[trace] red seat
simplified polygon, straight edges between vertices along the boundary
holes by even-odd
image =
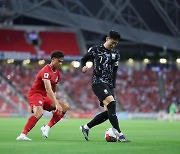
[[[10,52],[14,51],[19,52],[28,52],[32,54],[36,54],[34,47],[26,42],[24,35],[25,35],[25,31],[15,30],[0,30],[0,51],[6,51]]]
[[[53,51],[56,50],[60,50],[64,52],[66,56],[67,55],[80,55],[80,52],[76,38],[75,33],[67,32],[40,32],[39,34],[42,41],[42,43],[40,47],[41,50],[45,52],[45,54],[49,54]]]

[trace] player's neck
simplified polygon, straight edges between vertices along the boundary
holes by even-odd
[[[54,66],[53,68],[53,65],[51,63],[49,64],[53,72],[54,71],[55,73],[56,69]]]
[[[109,46],[105,43],[103,45],[105,49],[110,50],[111,50]]]

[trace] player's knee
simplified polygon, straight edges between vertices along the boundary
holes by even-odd
[[[35,113],[34,116],[38,119],[40,119],[43,115],[43,113]]]
[[[38,119],[40,119],[43,115],[43,108],[41,107],[36,107],[36,109],[34,111],[34,116]]]
[[[68,104],[64,104],[63,109],[65,113],[67,110],[69,110],[69,105]]]
[[[111,101],[107,106],[107,109],[114,109],[115,111],[116,106],[115,101]]]
[[[115,101],[113,96],[111,95],[107,97],[103,100],[103,104],[106,106],[113,101]]]

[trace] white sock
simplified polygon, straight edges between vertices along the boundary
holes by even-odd
[[[89,128],[86,123],[84,126],[84,128],[89,130]]]
[[[45,128],[49,130],[51,128],[47,125],[45,125]]]
[[[21,133],[20,136],[27,136],[23,133]]]

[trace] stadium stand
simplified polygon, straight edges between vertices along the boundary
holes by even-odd
[[[32,55],[36,55],[37,53],[41,55],[49,55],[53,50],[57,50],[58,49],[64,52],[66,54],[64,55],[79,56],[80,54],[80,49],[79,49],[75,34],[76,33],[71,32],[43,31],[42,32],[40,31],[38,35],[40,41],[38,42],[41,42],[35,45],[29,41],[27,40],[29,40],[27,36],[28,35],[26,31],[22,30],[13,30],[1,29],[0,32],[0,51],[7,52],[20,52],[18,53],[25,52],[29,53]]]
[[[8,98],[9,98],[10,90],[7,85],[8,84],[5,84],[1,79],[0,86],[0,116],[3,117],[1,116],[5,117],[8,116],[13,113],[17,113],[17,111],[13,105],[9,103]]]
[[[47,32],[40,32],[39,35],[42,42],[40,46],[40,50],[43,51],[44,51],[44,53],[48,55],[49,54],[54,50],[58,49],[63,51],[66,55],[80,55],[80,51],[78,47],[77,41],[75,35],[75,33],[69,32],[49,32],[45,31]]]
[[[166,104],[167,102],[170,106],[171,102],[175,101],[174,102],[180,101],[179,98],[180,100],[180,71],[176,70],[171,71],[169,70],[165,70],[163,71],[163,75],[165,82],[165,95],[167,99],[166,102],[167,100]]]
[[[158,76],[157,72],[150,70],[140,70],[142,71],[135,70],[129,71],[125,69],[121,68],[118,71],[117,78],[116,91],[117,101],[123,111],[134,112],[143,112],[145,113],[162,111],[163,110],[167,110],[171,102],[174,98],[178,99],[180,97],[179,93],[180,89],[179,77],[180,75],[178,70],[174,70],[162,71],[165,81],[165,98],[161,101],[160,94],[160,90],[158,82]],[[73,101],[74,105],[73,110],[90,112],[92,111],[97,112],[101,110],[98,100],[92,91],[91,86],[91,82],[92,70],[86,73],[87,74],[82,73],[80,68],[73,68],[63,72],[62,80],[61,81],[60,86],[64,89],[65,93],[61,92],[57,95],[60,97],[63,97],[63,95],[67,95]],[[1,66],[1,70],[2,74],[11,85],[24,97],[26,97],[28,89],[34,80],[37,73],[42,66],[34,66],[30,68],[20,65]],[[8,89],[4,87],[5,85],[1,83],[1,92],[8,97],[9,97],[14,104],[19,104],[16,102],[20,102],[20,107],[27,111],[28,107],[27,103],[21,100],[11,92],[11,96],[8,92],[7,94]],[[3,108],[2,105],[2,100],[0,107]]]
[[[123,110],[131,112],[145,112],[143,113],[152,112],[157,112],[163,110],[167,110],[168,107],[170,102],[168,97],[164,97],[167,102],[168,103],[164,103],[160,98],[160,92],[157,72],[155,72],[151,70],[144,70],[140,71],[134,70],[130,73],[126,70],[123,70],[119,69],[117,78],[116,91],[117,101],[119,102],[122,109]],[[80,69],[73,69],[75,70],[71,70],[64,73],[64,82],[62,83],[66,91],[71,97],[75,102],[77,106],[85,110],[91,110],[100,109],[98,101],[94,94],[92,92],[90,84],[91,80],[91,73],[93,72],[88,72],[87,74],[83,74]],[[174,98],[175,96],[179,98],[178,92],[179,88],[179,86],[173,86],[174,90],[177,94],[173,94]],[[178,71],[175,72],[177,79],[179,78],[178,73]],[[169,74],[174,71],[170,69]]]
[[[0,51],[13,52],[11,51],[22,52],[30,52],[32,54],[36,54],[36,52],[33,46],[32,45],[27,43],[25,39],[25,31],[19,30],[7,30],[3,29],[3,31],[1,28],[0,33]]]
[[[158,94],[159,89],[158,88],[158,84],[156,72],[154,72],[150,70],[138,71],[134,71],[130,74],[127,74],[127,72],[121,71],[119,69],[118,74],[116,92],[120,102],[124,110],[126,110],[134,112],[148,112],[157,111],[158,96],[159,92]]]
[[[92,70],[88,72],[86,73],[88,74],[83,74],[81,71],[81,69],[71,69],[65,72],[64,72],[62,85],[66,91],[67,93],[72,99],[75,103],[78,109],[88,111],[92,110],[97,111],[100,109],[98,101],[96,97],[92,92],[91,85],[90,87],[91,83]]]
[[[1,99],[3,102],[3,106],[7,107],[6,108],[6,109],[0,111],[0,115],[4,115],[4,111],[5,112],[12,115],[18,115],[22,113],[23,111],[24,113],[27,112],[29,109],[29,105],[28,107],[27,102],[23,95],[18,89],[18,88],[14,86],[18,84],[12,85],[17,81],[15,78],[15,82],[12,78],[15,76],[12,69],[9,69],[9,68],[13,68],[15,67],[10,67],[6,66],[8,69],[5,69],[5,68],[5,67],[2,66],[0,67],[1,73],[4,69],[8,72],[4,71],[0,77],[0,87]],[[19,81],[17,82],[20,82],[20,78]],[[25,87],[24,84],[23,86]],[[21,88],[23,87],[18,87]],[[5,104],[7,105],[4,105]]]

